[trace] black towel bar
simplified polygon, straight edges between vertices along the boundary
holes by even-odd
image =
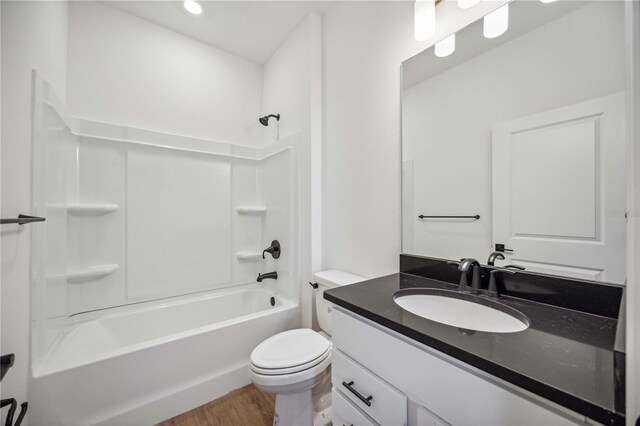
[[[466,215],[419,215],[418,217],[419,219],[432,218],[443,218],[464,219],[473,219],[477,220],[480,219],[480,215],[470,215],[464,216]]]
[[[8,370],[10,368],[14,365],[15,359],[15,355],[13,353],[9,354],[0,356],[0,380],[3,380],[2,379]]]
[[[46,220],[45,218],[20,214],[17,218],[10,218],[0,219],[0,224],[17,224],[21,225],[36,222],[42,222]]]

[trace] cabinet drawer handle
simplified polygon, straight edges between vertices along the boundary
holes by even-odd
[[[351,380],[348,384],[346,381],[343,381],[342,384],[344,386],[359,399],[365,404],[368,406],[371,406],[371,400],[374,398],[371,396],[365,397],[353,387],[354,382],[352,381]]]

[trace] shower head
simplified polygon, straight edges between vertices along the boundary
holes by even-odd
[[[268,122],[270,117],[275,117],[278,122],[280,118],[280,114],[271,114],[260,118],[259,117],[259,122],[264,126],[268,126]]]

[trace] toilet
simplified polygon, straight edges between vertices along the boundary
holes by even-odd
[[[325,290],[362,281],[367,278],[336,270],[327,270],[314,274],[314,280],[318,285],[315,292],[317,319],[322,331],[318,332],[307,328],[290,330],[274,335],[261,343],[251,352],[249,368],[249,377],[256,386],[266,392],[276,394],[276,403],[273,425],[322,426],[330,423],[330,392],[331,388],[330,375],[331,353],[331,303],[322,298]]]

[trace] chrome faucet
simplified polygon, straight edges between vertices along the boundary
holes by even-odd
[[[276,280],[278,279],[278,275],[277,272],[273,271],[275,272],[270,272],[262,274],[259,273],[258,277],[257,278],[257,282],[261,282],[265,279],[272,279]]]
[[[496,259],[505,260],[505,256],[500,252],[495,251],[497,252],[492,252],[489,256],[487,261],[487,265],[492,266],[494,266],[495,265],[495,261]]]
[[[464,258],[466,259],[462,259],[458,267],[458,270],[462,272],[467,272],[469,271],[471,267],[480,265],[478,261],[472,258]]]
[[[481,267],[479,263],[476,259],[470,258],[464,258],[460,262],[450,261],[449,263],[458,265],[458,269],[461,273],[459,287],[459,291],[466,291],[468,284],[468,274],[471,269],[472,272],[472,286],[471,293],[476,294],[480,288],[481,280]]]

